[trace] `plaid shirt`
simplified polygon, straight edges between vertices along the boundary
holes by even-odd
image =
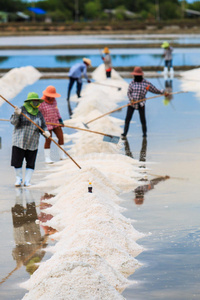
[[[12,145],[20,148],[25,150],[29,150],[33,151],[38,149],[39,142],[40,130],[32,123],[22,115],[23,114],[18,115],[14,113],[11,117],[10,122],[15,126],[14,129],[12,139]],[[36,116],[29,114],[26,110],[24,106],[20,108],[22,109],[22,113],[26,115],[33,121],[38,125],[45,131],[47,130],[47,129],[44,118],[40,110]]]
[[[57,123],[59,124],[59,119],[61,119],[61,117],[57,106],[57,102],[55,98],[52,103],[42,102],[40,106],[39,105],[39,110],[40,110],[44,118],[46,123]],[[54,128],[59,127],[55,125],[49,125],[47,124],[47,126],[48,130],[52,130]],[[40,99],[44,99],[43,97]]]
[[[145,79],[144,79],[140,82],[136,82],[133,80],[129,85],[127,94],[130,101],[136,101],[144,99],[146,97],[146,93],[149,91],[156,94],[163,94],[164,92],[164,90],[160,90],[155,87],[155,86]],[[144,107],[146,99],[136,104],[130,105],[132,106],[136,109],[138,109],[139,105]]]

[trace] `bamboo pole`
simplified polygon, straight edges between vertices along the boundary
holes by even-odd
[[[80,170],[81,168],[77,162],[61,147],[53,138],[49,137],[49,139],[57,145],[71,160],[77,165]],[[32,123],[41,131],[43,132],[41,133],[45,133],[45,131],[37,124],[28,117],[28,116],[23,113],[21,113],[22,115]],[[16,107],[1,95],[0,96],[0,97],[14,108]]]
[[[133,104],[136,104],[143,101],[149,100],[155,98],[157,98],[165,95],[163,94],[155,96],[154,96],[147,98],[142,99],[137,101],[132,101],[129,103],[113,110],[99,116],[98,117],[91,120],[86,123],[86,125],[105,116],[117,111],[125,107],[129,106]],[[181,91],[177,92],[170,93],[167,95],[172,95],[182,93],[187,93],[187,91]]]
[[[94,131],[90,130],[77,127],[67,125],[63,125],[59,123],[54,123],[48,122],[45,124],[49,125],[53,125],[65,127],[73,129],[80,130],[93,133],[98,134],[105,136],[112,137],[110,138],[114,137],[111,135],[96,131]]]

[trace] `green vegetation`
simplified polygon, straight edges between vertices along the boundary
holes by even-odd
[[[18,17],[14,17],[14,13],[19,12],[19,11],[29,16],[29,20],[41,22],[47,21],[52,22],[63,23],[72,21],[87,22],[96,20],[123,21],[136,19],[139,20],[157,21],[176,20],[182,19],[187,17],[186,9],[195,10],[200,12],[200,1],[196,1],[190,5],[186,0],[110,0],[48,0],[31,1],[21,0],[1,0],[1,11],[9,14],[8,21],[23,21]],[[38,7],[46,11],[46,14],[35,14],[27,9],[27,7]]]

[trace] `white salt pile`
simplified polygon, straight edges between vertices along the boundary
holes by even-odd
[[[182,72],[180,74],[182,78],[181,79],[181,87],[183,90],[191,92],[195,92],[198,98],[200,97],[200,85],[199,87],[200,79],[200,68],[196,68],[188,71]]]
[[[5,99],[9,100],[13,98],[25,87],[32,84],[36,81],[41,77],[41,73],[33,67],[31,66],[26,66],[24,67],[18,68],[14,68],[12,69],[3,76],[0,80],[0,93]],[[0,98],[0,106],[5,102],[4,100]]]
[[[145,249],[135,242],[145,235],[137,230],[132,226],[133,220],[123,216],[124,208],[120,206],[122,202],[121,193],[131,191],[137,187],[142,176],[139,167],[139,162],[131,157],[124,156],[121,152],[122,143],[103,142],[103,137],[96,134],[79,131],[66,137],[73,142],[68,152],[81,167],[81,169],[70,159],[48,166],[46,170],[37,173],[43,179],[34,187],[46,189],[56,196],[45,200],[49,205],[43,212],[54,217],[40,225],[53,227],[57,232],[51,236],[56,241],[56,245],[46,248],[52,255],[50,259],[42,263],[28,281],[21,285],[30,291],[24,296],[23,300],[55,300],[60,299],[71,300],[84,299],[93,300],[106,299],[111,300],[124,299],[120,294],[126,287],[134,282],[127,279],[142,264],[135,258]],[[84,90],[80,101],[74,112],[71,120],[66,120],[65,124],[80,126],[85,122],[117,107],[117,103],[125,99],[127,84],[113,71],[115,79],[105,80],[105,69],[101,65],[94,73],[94,77],[100,83],[122,87],[122,90],[118,91],[112,87],[105,87],[89,83]],[[120,135],[122,121],[108,115],[95,122],[91,122],[90,129],[111,134]],[[92,182],[92,193],[88,193],[88,183]]]

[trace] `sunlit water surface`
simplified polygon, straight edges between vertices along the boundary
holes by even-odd
[[[138,283],[126,289],[123,293],[124,297],[129,300],[134,299],[140,300],[153,299],[178,300],[199,299],[200,291],[200,228],[199,217],[200,205],[199,201],[200,161],[200,101],[193,93],[177,94],[166,106],[161,98],[149,100],[146,104],[146,110],[148,129],[148,134],[146,148],[146,158],[148,170],[154,177],[162,175],[169,175],[170,179],[160,182],[145,194],[143,202],[139,205],[135,204],[135,192],[123,195],[126,202],[122,204],[128,209],[124,214],[137,221],[133,224],[137,230],[152,234],[137,241],[147,249],[136,258],[143,264],[130,278],[136,280]],[[0,157],[0,186],[1,190],[0,197],[0,228],[1,238],[0,261],[1,279],[6,280],[1,286],[1,300],[17,300],[22,298],[26,291],[20,288],[19,284],[29,278],[31,270],[23,264],[16,270],[22,260],[21,256],[16,257],[19,241],[16,235],[16,227],[13,217],[13,209],[20,196],[14,186],[14,169],[10,166],[12,127],[8,122],[1,122],[0,131],[1,142]],[[68,81],[63,79],[50,79],[48,80],[40,80],[31,86],[27,87],[11,102],[15,105],[21,106],[29,90],[33,90],[40,95],[47,85],[55,85],[57,90],[62,96],[58,101],[58,107],[61,112],[63,120],[69,118],[66,100],[67,87]],[[124,144],[124,153],[139,159],[143,140],[142,139],[141,128],[137,111],[135,112],[128,136],[128,143]],[[40,197],[48,190],[42,191],[33,190],[27,194],[24,188],[22,193],[24,207],[27,200],[35,203],[37,215],[40,215]],[[43,141],[41,136],[36,169],[45,168],[43,152]],[[5,103],[0,108],[0,118],[9,119],[14,109]],[[164,79],[150,79],[159,89],[165,86]],[[179,79],[174,79],[172,83],[173,91],[181,90]],[[44,244],[39,251],[39,258],[43,261],[48,258],[48,254],[42,253]],[[126,109],[112,115],[122,119],[125,119]],[[37,228],[37,238],[44,239],[44,229]],[[32,182],[40,180],[40,176],[35,174]],[[53,154],[57,159],[57,151],[52,144]],[[46,243],[55,243],[50,238]],[[73,130],[64,128],[67,133]],[[28,238],[36,239],[33,232],[33,236]]]

